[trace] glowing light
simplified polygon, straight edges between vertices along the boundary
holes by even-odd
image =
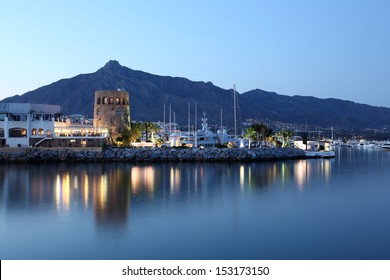
[[[58,210],[63,209],[67,211],[70,209],[70,192],[71,194],[70,185],[70,178],[69,173],[66,173],[61,177],[58,173],[56,177],[55,188],[55,197],[56,209]]]
[[[144,186],[147,189],[148,193],[152,194],[154,193],[155,185],[155,170],[153,167],[149,166],[150,167],[132,167],[131,170],[131,182],[132,190],[135,194],[141,191]]]
[[[179,191],[180,189],[180,169],[178,168],[171,167],[170,172],[170,189],[171,193],[175,193]]]
[[[304,160],[297,162],[294,166],[294,172],[296,175],[296,183],[298,187],[298,188],[302,190],[304,187],[310,174],[310,170],[309,169],[306,161]]]
[[[245,170],[244,165],[240,165],[239,174],[240,172],[240,178],[239,176],[240,184],[240,189],[242,190],[244,189],[245,181]]]
[[[89,203],[89,183],[88,176],[89,175],[85,174],[84,179],[84,202],[85,208],[87,208]]]
[[[103,174],[105,175],[101,175],[100,180],[99,189],[98,187],[99,199],[98,203],[100,209],[104,209],[106,207],[107,201],[107,185],[108,187],[107,175]]]
[[[74,176],[73,181],[73,187],[74,189],[78,189],[78,176],[76,176],[78,175]]]

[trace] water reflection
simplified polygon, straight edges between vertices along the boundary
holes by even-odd
[[[121,163],[99,164],[77,164],[3,165],[0,170],[0,197],[2,206],[9,211],[24,209],[35,211],[43,207],[53,209],[60,214],[70,213],[73,209],[92,209],[97,225],[119,225],[127,223],[132,203],[143,206],[157,198],[186,197],[215,190],[227,188],[232,191],[244,192],[288,187],[303,190],[314,181],[320,180],[325,182],[329,181],[334,160],[299,160],[256,163],[190,163],[138,164]]]

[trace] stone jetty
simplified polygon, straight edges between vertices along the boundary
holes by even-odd
[[[225,161],[258,161],[288,159],[294,159],[305,158],[305,153],[303,150],[294,148],[256,148],[250,149],[228,148],[131,148],[118,148],[114,147],[100,148],[22,148],[0,148],[0,162],[115,162],[119,161],[130,162],[158,162],[181,161],[195,162],[196,161],[212,162]]]

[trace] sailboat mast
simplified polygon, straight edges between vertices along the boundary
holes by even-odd
[[[223,124],[222,111],[223,110],[221,106],[220,114],[221,116],[221,124],[220,128],[221,126],[220,130],[221,128],[221,134],[223,131]]]
[[[176,124],[175,111],[173,111],[174,117],[174,124],[173,122],[174,128],[174,132],[176,132]]]
[[[234,104],[233,109],[234,107],[234,135],[236,139],[237,137],[237,114],[236,97],[236,86],[234,83],[234,93],[233,98]]]
[[[195,123],[194,127],[195,125],[194,138],[194,147],[197,148],[197,102],[195,102]]]
[[[190,101],[188,104],[188,137],[187,138],[189,142],[190,130]]]
[[[171,136],[172,132],[172,119],[171,108],[171,104],[169,104],[169,133]]]
[[[163,118],[164,132],[164,141],[166,140],[165,136],[166,138],[166,105],[164,102],[164,114]]]

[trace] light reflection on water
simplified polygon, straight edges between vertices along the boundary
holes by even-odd
[[[383,237],[390,232],[389,226],[383,227],[383,219],[389,218],[389,212],[379,220],[370,216],[373,207],[381,211],[390,210],[387,202],[390,191],[383,187],[383,181],[388,179],[386,169],[390,167],[389,154],[381,151],[362,151],[343,148],[336,159],[328,159],[266,162],[256,163],[179,163],[137,164],[130,163],[80,164],[3,165],[0,170],[0,210],[4,219],[0,226],[0,259],[14,258],[95,259],[161,258],[213,258],[228,259],[251,258],[280,259],[313,258],[318,259],[337,258],[389,258],[390,253],[377,252],[367,252],[367,248],[351,249],[351,244],[344,240],[353,229],[358,236],[368,233],[359,228],[354,216],[349,214],[350,209],[372,220],[370,226],[380,228],[381,232],[373,234],[368,239],[375,237],[382,242],[390,240]],[[379,194],[367,193],[367,180],[363,170],[380,181],[376,190]],[[37,244],[33,241],[49,240],[56,251],[42,244]],[[355,188],[350,194],[346,193],[345,188],[349,181]],[[365,206],[371,197],[376,200],[377,205]],[[351,226],[338,234],[335,229],[343,228],[343,223]],[[327,251],[336,246],[340,252]],[[67,235],[72,235],[72,240],[63,239]],[[25,230],[29,225],[34,231]]]

